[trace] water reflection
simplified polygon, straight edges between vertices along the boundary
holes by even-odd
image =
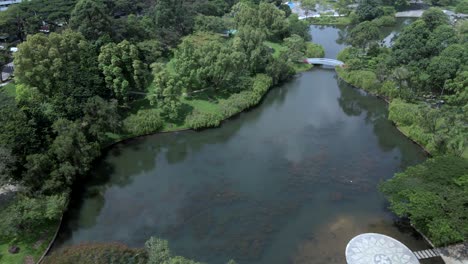
[[[242,264],[265,263],[343,263],[344,245],[351,236],[360,232],[379,231],[401,239],[414,249],[425,247],[423,242],[393,226],[393,217],[385,208],[385,202],[376,187],[381,180],[389,178],[400,169],[423,160],[425,154],[396,131],[386,119],[387,112],[385,104],[378,99],[337,81],[335,71],[317,68],[270,92],[260,106],[225,123],[221,128],[195,132],[191,131],[150,136],[120,144],[111,149],[99,164],[90,182],[77,192],[61,233],[58,245],[76,244],[85,241],[120,241],[132,246],[142,246],[145,240],[154,235],[167,239],[175,253],[209,263],[222,263],[232,258]],[[313,31],[314,38],[320,31],[335,40],[339,30],[335,28]],[[335,43],[326,51],[335,55],[343,45]],[[332,41],[322,37],[324,43]]]

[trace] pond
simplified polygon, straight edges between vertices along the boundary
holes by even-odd
[[[354,236],[364,232],[380,232],[400,240],[414,250],[427,248],[426,244],[387,210],[388,205],[378,190],[378,184],[408,166],[421,162],[426,158],[421,149],[397,131],[387,119],[388,112],[383,101],[351,87],[338,80],[334,69],[317,68],[298,76],[290,82],[271,90],[260,106],[226,122],[219,128],[197,132],[191,131],[153,135],[125,142],[112,147],[98,164],[90,182],[74,192],[80,195],[74,199],[57,242],[57,247],[90,241],[107,242],[116,241],[140,248],[150,236],[157,236],[168,240],[174,253],[208,263],[224,263],[233,258],[240,264],[263,263],[267,264],[294,263],[345,263],[344,255],[346,243]],[[344,46],[337,41],[344,30],[332,27],[311,27],[314,41],[325,46],[327,57],[334,58]]]

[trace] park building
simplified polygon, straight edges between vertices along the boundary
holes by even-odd
[[[19,3],[23,0],[0,0],[0,11],[4,11],[7,10],[10,5]]]

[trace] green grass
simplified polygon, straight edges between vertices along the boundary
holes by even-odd
[[[10,82],[10,83],[0,88],[0,90],[2,90],[8,95],[14,97],[16,97],[16,85],[14,83]]]
[[[265,41],[264,44],[274,50],[273,57],[276,58],[279,56],[281,51],[287,50],[287,48],[283,46],[279,43],[269,42],[270,41]],[[307,71],[313,68],[313,65],[308,64],[304,63],[295,63],[294,66],[296,73]]]
[[[280,54],[281,51],[287,50],[287,48],[283,46],[279,43],[275,43],[267,41],[265,41],[264,44],[269,47],[273,49],[274,51],[273,56],[274,58],[278,58]]]
[[[321,16],[323,17],[319,17],[307,18],[307,20],[310,24],[323,25],[347,25],[351,23],[351,19],[348,17],[341,17],[325,16]]]
[[[188,99],[185,97],[181,97],[181,102],[190,106],[195,110],[197,110],[201,112],[212,113],[219,113],[220,109],[217,102],[209,101],[201,99]]]
[[[47,248],[53,237],[59,224],[59,219],[58,221],[54,221],[47,224],[42,227],[37,228],[35,232],[30,233],[26,236],[21,238],[14,241],[0,241],[0,263],[5,264],[16,264],[25,263],[26,257],[32,257],[35,263],[37,262]],[[12,254],[7,251],[11,245],[15,245],[19,247],[20,251],[16,254]],[[39,245],[35,248],[36,243]]]
[[[313,68],[313,65],[305,63],[296,63],[294,64],[294,68],[296,72],[297,73],[298,73],[302,72],[307,71]]]

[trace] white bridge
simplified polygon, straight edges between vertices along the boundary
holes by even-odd
[[[324,65],[336,67],[336,66],[340,66],[340,67],[344,65],[344,62],[338,60],[325,58],[308,58],[304,60],[305,63],[317,65]]]

